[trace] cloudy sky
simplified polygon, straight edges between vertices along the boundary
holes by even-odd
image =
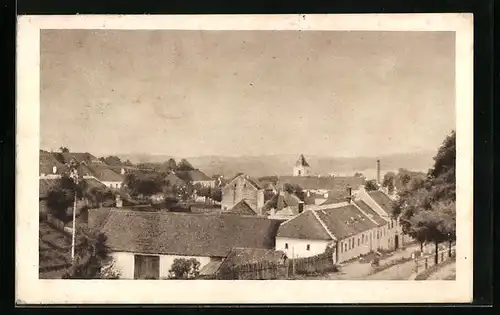
[[[41,148],[49,150],[65,145],[73,151],[88,151],[98,156],[123,153],[146,153],[178,156],[225,155],[297,154],[333,156],[365,156],[435,150],[455,125],[454,98],[454,33],[426,32],[359,32],[331,31],[327,32],[265,31],[165,31],[43,30],[41,37]]]

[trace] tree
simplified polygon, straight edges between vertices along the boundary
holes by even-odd
[[[217,187],[211,190],[211,199],[217,202],[221,202],[222,200],[222,191],[220,187]]]
[[[193,166],[185,159],[182,159],[177,166],[177,171],[190,171],[195,170]]]
[[[387,187],[389,193],[394,193],[396,175],[395,173],[391,171],[392,172],[387,172],[384,176],[382,184],[383,187]]]
[[[78,240],[75,249],[75,261],[71,267],[63,276],[63,278],[76,279],[118,279],[120,274],[115,268],[113,259],[110,254],[110,250],[107,244],[107,237],[102,233],[97,233],[86,228],[82,227],[77,227],[77,234]]]
[[[169,279],[190,279],[195,278],[199,275],[199,271],[200,263],[197,259],[193,258],[189,259],[181,258],[176,258],[173,263],[169,271]]]
[[[304,194],[303,190],[301,186],[297,184],[285,183],[283,186],[283,191],[284,191],[290,194],[294,194],[302,201],[304,201]]]
[[[70,152],[68,147],[64,146],[62,146],[58,149],[62,152],[60,153],[68,153]]]
[[[101,158],[99,159],[108,165],[113,166],[122,166],[123,164],[120,158],[116,156],[107,156],[109,157]]]
[[[132,195],[138,196],[139,195],[148,197],[163,191],[165,185],[164,178],[159,174],[150,173],[152,174],[146,174],[142,172],[134,172],[126,174],[124,182],[130,190]]]
[[[354,175],[354,177],[364,177],[364,175],[360,172],[356,172]]]
[[[172,158],[170,158],[166,163],[166,165],[169,171],[170,170],[175,170],[177,169],[177,165],[176,161]]]
[[[365,190],[368,191],[374,191],[378,190],[378,186],[375,180],[367,180],[365,184]]]
[[[48,192],[47,197],[47,202],[48,212],[56,218],[64,222],[68,222],[69,218],[67,211],[69,207],[71,207],[74,201],[74,194],[72,190],[66,189],[59,185],[57,185]]]
[[[398,174],[403,188],[398,193],[400,197],[394,208],[395,215],[401,215],[403,232],[412,236],[421,242],[433,242],[436,247],[435,261],[438,262],[438,247],[441,242],[448,241],[449,247],[449,252],[451,256],[451,245],[456,237],[456,215],[455,200],[456,196],[455,187],[455,132],[453,131],[443,142],[434,158],[434,167],[428,171],[427,177],[419,173],[413,173],[403,169],[399,170]]]

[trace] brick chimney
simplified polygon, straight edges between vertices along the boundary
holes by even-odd
[[[377,159],[377,184],[381,185],[380,184],[380,161],[381,160]]]
[[[303,212],[304,210],[304,202],[299,202],[298,207],[298,212],[299,214]]]
[[[352,188],[349,184],[346,189],[347,193],[347,197],[346,198],[348,203],[351,203],[352,201]]]

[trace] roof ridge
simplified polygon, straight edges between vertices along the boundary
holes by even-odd
[[[316,212],[318,210],[311,210],[313,214],[315,217],[326,231],[333,240],[337,240],[337,239],[334,235],[328,228],[326,224],[321,219]]]
[[[379,224],[370,216],[361,209],[361,207],[359,207],[356,203],[355,201],[354,203],[352,203],[357,209],[371,221],[378,226]],[[369,207],[368,203],[367,206]]]

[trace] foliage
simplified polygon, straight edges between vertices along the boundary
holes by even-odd
[[[63,277],[69,279],[118,279],[120,274],[115,268],[113,258],[109,255],[110,250],[106,243],[107,239],[104,234],[95,232],[83,227],[77,227],[77,242],[78,246],[75,247],[75,261],[72,266]]]
[[[434,166],[425,176],[400,169],[398,175],[402,189],[398,192],[399,198],[394,207],[394,215],[400,215],[403,232],[417,239],[420,243],[431,242],[435,244],[436,251],[435,260],[437,260],[437,254],[439,243],[446,241],[450,243],[456,238],[455,177],[455,132],[453,131],[443,142],[434,159]]]
[[[70,152],[68,147],[64,146],[62,146],[58,149],[62,152],[60,153],[68,153]]]
[[[382,186],[388,188],[389,193],[393,193],[395,187],[395,183],[396,175],[395,173],[391,171],[392,172],[387,172],[384,176],[382,183]]]
[[[137,196],[139,195],[144,196],[150,196],[163,191],[164,185],[165,184],[164,179],[160,174],[149,174],[139,171],[126,174],[124,182],[126,186],[130,189],[131,194]]]
[[[288,193],[293,194],[295,194],[300,200],[304,201],[304,194],[303,190],[301,186],[297,184],[285,183],[283,186],[283,190]]]
[[[177,166],[177,171],[190,171],[194,170],[194,168],[186,159],[182,159]]]
[[[222,201],[222,191],[220,187],[216,187],[216,188],[211,190],[211,196],[210,198],[215,201],[220,202]]]
[[[197,259],[193,258],[189,259],[181,258],[176,258],[173,263],[169,271],[169,279],[186,279],[195,278],[199,275],[199,271],[200,263]]]
[[[360,172],[356,172],[354,175],[354,177],[364,177],[364,175]]]
[[[367,180],[365,184],[365,190],[368,191],[374,191],[378,190],[378,186],[375,180]]]
[[[102,157],[98,159],[100,160],[108,165],[113,166],[122,166],[123,164],[120,158],[116,156],[110,156],[106,157]]]

